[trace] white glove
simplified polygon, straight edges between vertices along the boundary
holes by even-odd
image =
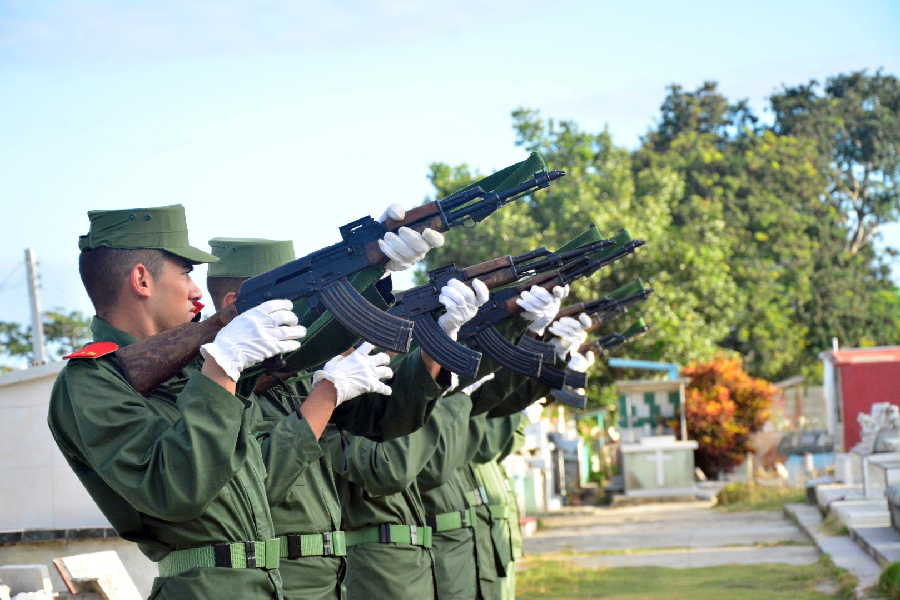
[[[393,370],[386,365],[391,361],[387,353],[381,353],[370,355],[374,347],[370,342],[364,342],[353,352],[346,356],[339,355],[328,361],[321,370],[315,371],[312,382],[314,386],[324,379],[331,381],[337,392],[336,406],[347,400],[354,398],[364,393],[373,392],[385,395],[391,395],[392,389],[381,381],[393,376]]]
[[[578,350],[573,350],[571,353],[570,359],[567,366],[571,370],[583,373],[595,362],[595,355],[593,351],[589,351],[583,355],[576,351]],[[579,395],[583,396],[587,393],[584,388],[575,388],[573,391]]]
[[[276,354],[292,352],[300,348],[301,344],[296,340],[306,336],[306,329],[298,324],[298,319],[292,310],[292,301],[277,299],[267,301],[237,316],[218,332],[213,342],[202,345],[200,350],[203,357],[208,360],[212,358],[226,373],[233,380],[237,381],[242,371]]]
[[[587,338],[587,329],[593,324],[590,318],[586,313],[581,313],[577,320],[570,317],[562,317],[551,325],[548,330],[553,336],[552,343],[560,360],[564,360],[569,352],[574,353],[584,343]]]
[[[583,355],[576,351],[578,350],[573,350],[567,365],[568,368],[574,371],[582,373],[586,372],[589,367],[594,364],[596,358],[593,351],[589,351]]]
[[[569,294],[569,285],[553,287],[553,293],[548,292],[540,286],[535,285],[530,289],[522,292],[516,302],[523,310],[522,317],[531,322],[527,329],[541,336],[546,327],[553,321],[561,306],[561,301]]]
[[[456,279],[451,279],[441,290],[438,301],[446,308],[446,312],[438,318],[438,323],[451,339],[456,340],[461,326],[473,318],[477,313],[479,308],[489,299],[490,293],[486,285],[480,279],[473,279],[471,287]]]
[[[399,227],[397,233],[388,232],[382,239],[378,240],[379,248],[390,259],[386,265],[386,269],[390,271],[401,271],[409,268],[423,259],[429,250],[443,246],[444,238],[442,234],[429,228],[424,230],[421,234],[408,227]],[[399,203],[389,205],[379,220],[383,222],[388,219],[395,220],[402,220],[405,216],[405,211]]]
[[[379,222],[383,222],[389,219],[397,221],[402,220],[405,216],[405,210],[401,204],[397,203],[393,203],[387,207],[379,219]]]

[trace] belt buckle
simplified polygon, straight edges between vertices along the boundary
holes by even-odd
[[[418,544],[418,540],[417,525],[409,525],[410,533],[410,543],[414,545]]]
[[[286,535],[288,552],[287,558],[294,560],[299,559],[302,555],[301,535],[293,534]]]
[[[251,541],[243,542],[245,552],[246,564],[247,568],[257,568],[256,546],[255,542]]]
[[[231,544],[227,543],[222,543],[213,545],[214,559],[214,563],[216,567],[224,567],[228,568],[232,567],[231,554]]]
[[[391,536],[390,527],[388,523],[384,523],[379,525],[379,543],[391,543]]]
[[[323,550],[323,555],[332,555],[333,551],[332,532],[322,532]]]

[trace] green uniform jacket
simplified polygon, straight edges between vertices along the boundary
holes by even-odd
[[[472,401],[463,394],[454,394],[440,400],[425,426],[412,434],[383,443],[376,443],[363,437],[345,436],[342,454],[332,459],[342,480],[341,491],[344,530],[360,530],[384,524],[426,526],[426,514],[415,479],[434,453],[446,443],[457,439],[468,427]],[[367,543],[353,546],[349,549],[347,587],[351,598],[433,598],[435,594],[432,556],[430,550],[418,545],[395,543]]]
[[[298,412],[303,394],[296,383],[278,383],[256,399],[265,418],[258,434],[267,468],[267,489],[276,535],[321,533],[341,530],[341,511],[330,453],[324,453],[319,449],[327,447],[329,439],[338,435],[333,429],[326,430],[314,451],[311,446],[306,450],[297,442],[308,435],[315,440],[308,425]],[[342,557],[328,556],[306,556],[296,559],[281,558],[280,569],[284,583],[284,590],[287,600],[299,599],[332,600],[340,598],[343,575],[346,569],[345,561]]]
[[[463,442],[463,451],[454,456],[449,453],[435,454],[417,478],[429,523],[436,523],[435,515],[465,511],[471,504],[467,495],[474,487],[467,473],[461,466],[467,464],[474,456],[485,433],[486,415],[471,417]],[[441,600],[453,599],[470,600],[478,596],[478,575],[476,563],[474,529],[473,525],[434,533],[432,539],[437,597]]]
[[[68,463],[120,536],[138,543],[143,553],[156,562],[172,550],[199,547],[224,542],[266,540],[275,536],[266,496],[265,473],[261,450],[252,432],[259,418],[257,407],[230,394],[200,373],[196,361],[145,397],[137,393],[123,376],[114,353],[98,359],[72,359],[57,378],[51,397],[48,420],[52,434]],[[270,598],[281,593],[278,570],[223,568],[195,568],[178,576],[155,579],[151,598]],[[109,341],[125,346],[136,340],[96,316],[92,324],[94,341]]]
[[[331,422],[341,429],[354,436],[362,436],[377,442],[385,441],[405,436],[421,428],[426,422],[439,399],[449,383],[449,373],[442,369],[436,381],[431,375],[423,362],[420,349],[416,346],[408,353],[397,356],[389,363],[394,372],[393,378],[386,383],[393,389],[390,397],[377,394],[366,394],[343,403],[335,409]]]
[[[313,438],[311,430],[298,413],[300,402],[308,394],[309,374],[278,383],[259,396],[251,396],[260,406],[265,420],[257,432],[267,469],[267,490],[277,536],[341,531],[341,509],[333,460],[336,455],[342,459],[337,468],[343,468],[342,436],[337,427],[329,426],[316,446],[297,441]],[[418,350],[392,359],[393,377],[389,382],[393,391],[390,397],[374,394],[366,394],[345,404],[352,405],[335,419],[340,425],[367,432],[371,435],[396,437],[420,426],[434,407],[442,388],[428,373]],[[340,598],[342,593],[342,582],[346,567],[345,559],[338,557],[309,556],[296,559],[282,559],[280,568],[285,584],[286,598]]]
[[[508,417],[488,419],[484,438],[473,460],[464,470],[468,472],[468,482],[482,502],[477,508],[478,521],[475,530],[480,592],[483,598],[489,600],[501,598],[504,584],[503,580],[507,575],[512,557],[508,520],[506,516],[506,506],[505,483],[499,491],[492,477],[485,478],[485,465],[495,460],[502,460],[511,450],[516,429],[524,423],[524,415],[516,414]]]
[[[490,519],[490,508],[477,506],[482,502],[477,479],[468,464],[477,458],[482,461],[489,460],[502,451],[502,436],[496,435],[486,440],[487,424],[494,419],[486,419],[485,413],[504,412],[512,405],[520,402],[523,391],[529,394],[534,392],[530,383],[521,376],[504,369],[495,372],[492,380],[486,382],[472,394],[473,416],[464,443],[456,447],[456,454],[436,452],[418,479],[429,520],[435,521],[435,516],[447,513],[461,512],[473,506],[486,522]],[[495,594],[500,585],[490,528],[475,525],[434,533],[433,538],[437,594],[440,599],[474,598],[482,587],[488,595]],[[452,476],[442,472],[448,469],[453,470]],[[476,545],[476,537],[482,542]]]
[[[488,506],[480,508],[480,529],[476,528],[479,562],[486,555],[492,555],[494,560],[484,561],[486,573],[494,565],[496,577],[482,578],[482,594],[487,599],[514,597],[515,584],[514,573],[514,561],[521,553],[521,539],[517,505],[505,472],[499,463],[522,444],[525,419],[520,411],[541,397],[549,394],[549,388],[534,379],[521,379],[517,388],[506,396],[502,402],[488,411],[488,425],[482,446],[470,465],[470,473]]]

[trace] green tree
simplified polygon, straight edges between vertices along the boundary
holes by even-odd
[[[90,320],[78,311],[66,311],[61,308],[42,313],[46,352],[49,360],[56,360],[87,343],[90,339]],[[0,322],[0,353],[12,359],[27,359],[30,363],[33,359],[32,329],[16,322]]]
[[[594,298],[640,275],[649,280],[657,292],[638,311],[654,325],[649,333],[615,352],[661,360],[699,359],[710,356],[716,349],[715,340],[726,334],[735,288],[727,276],[725,228],[724,220],[704,228],[675,227],[670,208],[683,192],[684,183],[672,169],[649,167],[635,175],[630,152],[614,145],[607,131],[594,134],[581,131],[574,122],[545,120],[535,111],[521,109],[512,113],[518,145],[529,151],[540,151],[550,166],[564,168],[569,175],[521,206],[501,210],[477,227],[451,233],[452,243],[428,255],[428,268],[452,262],[466,266],[494,256],[522,252],[544,245],[552,249],[563,245],[591,222],[610,235],[623,226],[635,237],[650,242],[634,257],[620,261],[590,280],[573,285],[573,301]],[[431,166],[431,179],[438,196],[443,196],[475,180],[479,174],[466,165],[453,166],[437,163]],[[598,386],[611,380],[602,373],[591,378]],[[624,319],[611,328],[624,328]]]
[[[879,74],[870,77],[862,73],[830,78],[824,97],[803,86],[772,96],[775,123],[763,125],[745,101],[729,101],[712,81],[693,90],[671,85],[661,105],[659,120],[634,152],[614,145],[608,132],[585,132],[573,121],[547,119],[535,110],[519,109],[512,114],[517,146],[542,153],[551,167],[565,169],[570,175],[519,206],[506,208],[475,228],[452,232],[445,247],[428,255],[430,268],[452,261],[464,266],[495,256],[563,244],[589,222],[610,233],[622,226],[648,243],[635,257],[616,264],[592,280],[573,286],[574,300],[592,298],[639,275],[649,281],[658,292],[639,310],[652,326],[651,332],[616,352],[630,356],[683,363],[709,359],[722,349],[739,353],[749,373],[775,380],[799,373],[813,375],[818,369],[818,354],[836,334],[846,346],[896,343],[900,298],[883,260],[872,244],[878,225],[896,217],[897,130],[896,79]],[[429,174],[438,196],[446,195],[481,176],[471,166],[434,163]],[[599,366],[598,386],[611,380]]]
[[[832,77],[826,81],[821,95],[816,92],[820,85],[815,79],[806,84],[785,87],[771,98],[775,119],[774,130],[780,134],[813,139],[818,145],[823,166],[827,169],[829,181],[828,198],[850,230],[845,244],[852,255],[863,250],[883,223],[896,220],[900,211],[900,189],[897,184],[900,176],[900,81],[895,77],[878,71],[873,75],[861,71]]]

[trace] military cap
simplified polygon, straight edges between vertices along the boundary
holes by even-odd
[[[169,206],[115,210],[99,210],[89,211],[90,229],[88,233],[79,237],[79,247],[82,251],[103,247],[118,249],[156,249],[165,251],[194,263],[210,263],[218,261],[217,257],[189,245],[184,207],[179,204]]]
[[[251,238],[229,238],[219,237],[208,240],[213,254],[218,258],[218,262],[209,266],[208,277],[231,277],[240,278],[253,277],[269,270],[287,263],[295,258],[294,250],[292,241],[281,241]]]

